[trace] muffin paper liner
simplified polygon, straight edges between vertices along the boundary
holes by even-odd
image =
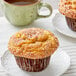
[[[72,18],[65,17],[68,25],[71,29],[71,30],[76,31],[76,19],[72,19]]]
[[[37,72],[41,71],[47,67],[49,63],[50,59],[50,56],[42,59],[30,59],[22,57],[19,57],[15,56],[16,61],[18,65],[20,68],[29,72]]]

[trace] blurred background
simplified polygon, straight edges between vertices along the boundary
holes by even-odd
[[[58,8],[58,4],[60,0],[43,0],[41,1],[46,2],[52,5],[53,9],[57,9]]]

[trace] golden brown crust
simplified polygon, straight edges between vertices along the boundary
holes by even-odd
[[[37,59],[46,57],[51,56],[52,52],[53,54],[54,52],[58,47],[59,46],[58,39],[54,36],[55,35],[50,32],[39,28],[27,28],[29,29],[24,29],[18,32],[11,37],[8,44],[8,48],[11,52],[13,54],[16,56],[17,56],[33,59]]]
[[[64,15],[70,18],[76,19],[76,0],[60,0],[59,9],[60,12]]]

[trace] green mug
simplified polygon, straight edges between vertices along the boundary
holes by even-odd
[[[18,26],[22,26],[27,25],[31,23],[35,20],[40,18],[44,18],[49,17],[52,13],[52,9],[51,5],[50,5],[46,3],[41,3],[41,1],[39,0],[3,0],[3,4],[2,4],[4,8],[4,13],[8,21],[12,24]],[[42,9],[41,8],[41,7],[45,7],[49,9],[50,10],[50,14],[45,16],[43,15],[39,15],[38,10]],[[23,4],[24,3],[20,4],[15,4],[15,2],[22,2],[20,1],[24,2],[28,2],[28,1],[31,3],[27,4],[29,3]]]

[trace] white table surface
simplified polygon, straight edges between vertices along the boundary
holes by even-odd
[[[76,76],[76,39],[71,38],[63,35],[56,31],[56,29],[55,29],[53,24],[52,23],[52,19],[54,16],[56,12],[55,9],[51,17],[45,19],[41,19],[37,20],[33,23],[31,24],[33,25],[23,27],[19,28],[21,27],[16,27],[12,25],[9,25],[11,24],[7,21],[6,20],[4,17],[1,17],[0,20],[0,58],[4,52],[8,49],[7,47],[8,41],[11,35],[15,32],[23,28],[30,27],[38,27],[46,29],[52,31],[58,38],[60,43],[60,47],[58,47],[64,49],[65,52],[67,52],[71,59],[71,64],[70,68],[61,76]],[[8,76],[4,74],[2,73],[4,72],[1,72],[3,69],[1,65],[0,66],[0,76]]]

